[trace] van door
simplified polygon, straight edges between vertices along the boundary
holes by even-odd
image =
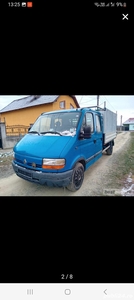
[[[88,112],[84,115],[82,124],[81,129],[82,132],[84,126],[86,125],[91,126],[91,137],[87,139],[88,138],[80,139],[79,141],[79,145],[81,153],[81,157],[82,156],[85,158],[86,162],[86,170],[95,160],[95,155],[94,157],[96,150],[96,146],[94,142],[96,139],[95,135],[96,135],[94,128],[94,122],[93,113],[89,112]]]
[[[95,160],[96,160],[101,157],[102,153],[102,136],[103,138],[101,124],[100,120],[100,116],[97,114],[95,114],[95,137],[94,141],[95,147]]]

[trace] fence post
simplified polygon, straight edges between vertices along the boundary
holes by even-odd
[[[4,122],[2,122],[1,125],[1,136],[2,144],[2,148],[5,149],[6,147],[6,127]]]

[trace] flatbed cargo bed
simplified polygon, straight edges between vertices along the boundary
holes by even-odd
[[[113,112],[106,108],[106,109],[101,111],[101,113],[103,117],[103,127],[104,141],[104,145],[108,143],[110,141],[116,138],[117,119],[117,114]]]

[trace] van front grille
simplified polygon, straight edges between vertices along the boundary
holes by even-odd
[[[32,164],[33,163],[28,163],[24,164],[24,161],[19,159],[16,159],[16,162],[20,163],[26,166],[27,165],[31,167],[34,169],[38,168],[42,168],[42,165],[40,164],[36,164],[36,167],[33,167]]]
[[[19,168],[18,173],[22,173],[21,174],[31,178],[32,176],[32,174],[26,171],[20,170]]]
[[[36,168],[40,168],[43,166],[39,164],[36,164]],[[28,163],[26,164],[34,168],[35,170],[35,167],[32,166],[32,163]]]

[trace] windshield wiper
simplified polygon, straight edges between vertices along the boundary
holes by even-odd
[[[39,132],[35,131],[30,131],[27,133],[32,133],[40,135]]]
[[[54,134],[59,134],[61,137],[62,135],[60,132],[56,131],[46,131],[44,132],[39,133],[41,134],[45,134],[49,133]]]

